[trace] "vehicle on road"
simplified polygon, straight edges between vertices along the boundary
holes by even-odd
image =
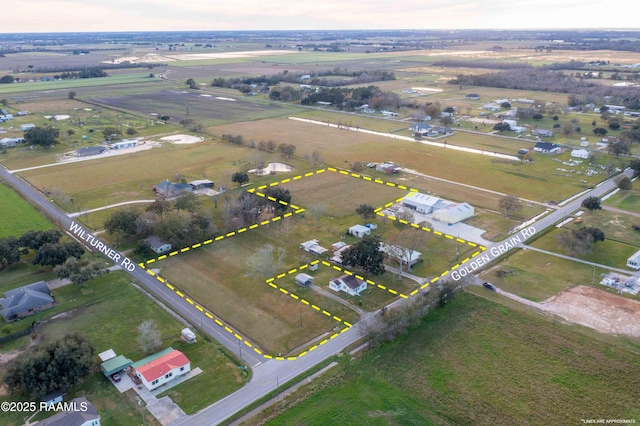
[[[497,290],[496,286],[490,283],[484,281],[483,286],[484,287],[490,290],[495,291]]]

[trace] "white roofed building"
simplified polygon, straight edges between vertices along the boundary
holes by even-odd
[[[403,206],[422,214],[428,214],[452,204],[437,197],[435,197],[417,192],[410,192],[402,201]]]
[[[457,223],[473,216],[474,214],[474,207],[466,203],[460,203],[458,204],[454,204],[434,212],[433,217],[436,220],[450,224]]]

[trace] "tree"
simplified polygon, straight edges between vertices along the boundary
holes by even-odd
[[[78,259],[74,257],[70,257],[62,264],[55,267],[53,271],[57,274],[58,278],[68,278],[70,281],[83,287],[86,282],[107,272],[101,260],[93,260],[88,258]]]
[[[559,245],[565,249],[571,256],[583,256],[591,253],[593,249],[593,245],[598,242],[606,240],[604,232],[597,228],[584,227],[576,231],[566,231],[560,234],[557,240]]]
[[[608,125],[609,129],[616,130],[620,129],[621,126],[619,122],[617,121],[613,121],[609,120],[609,124]]]
[[[275,209],[281,211],[285,211],[288,207],[291,201],[291,197],[290,190],[279,186],[273,187],[268,187],[264,192],[266,196],[265,198],[269,203],[273,203]],[[268,200],[268,196],[269,197],[275,198],[276,201]],[[280,203],[280,201],[281,201],[287,204]]]
[[[360,173],[364,170],[364,163],[359,161],[355,161],[351,166],[351,169],[353,172]]]
[[[78,242],[72,241],[74,242],[62,243],[49,243],[45,244],[38,249],[33,259],[32,263],[44,266],[50,266],[54,267],[62,264],[70,257],[74,257],[79,258],[83,255],[84,251],[83,247]]]
[[[247,259],[247,264],[249,268],[249,275],[255,276],[264,279],[272,277],[280,270],[287,251],[282,247],[275,248],[272,244],[265,244]]]
[[[544,114],[538,113],[534,113],[532,116],[533,119],[536,120],[542,120],[544,116],[542,115]]]
[[[398,263],[398,279],[401,280],[403,268],[406,264],[409,270],[411,270],[414,251],[426,245],[426,235],[423,231],[412,228],[406,228],[387,239],[386,253],[391,260]]]
[[[504,212],[507,217],[510,217],[521,210],[522,210],[523,206],[518,198],[512,195],[507,195],[501,199],[499,203],[499,208]]]
[[[632,188],[632,182],[630,178],[626,176],[621,176],[616,179],[616,183],[619,189],[622,190],[631,190]]]
[[[188,78],[185,83],[188,88],[191,89],[197,89],[197,84],[193,78]]]
[[[591,211],[595,210],[599,210],[602,209],[601,205],[601,201],[598,197],[594,196],[589,196],[582,201],[581,206]]]
[[[383,263],[383,254],[380,250],[380,236],[365,235],[361,240],[344,251],[342,258],[344,265],[357,266],[365,270],[374,275],[381,275],[385,270]]]
[[[133,127],[128,127],[126,131],[126,134],[130,136],[136,135],[139,132]]]
[[[160,216],[156,213],[152,211],[145,211],[140,214],[136,219],[135,223],[136,229],[136,235],[145,237],[153,233],[156,225],[160,219]]]
[[[232,182],[237,183],[239,187],[240,186],[248,182],[249,182],[249,175],[245,172],[235,172],[232,176]]]
[[[170,116],[166,115],[161,115],[159,118],[166,124],[171,118]]]
[[[24,393],[36,399],[46,394],[63,389],[69,390],[74,386],[85,376],[91,373],[94,365],[95,348],[88,339],[78,334],[69,334],[51,342],[39,345],[17,358],[8,368],[4,380],[8,390],[11,394]]]
[[[31,230],[24,233],[18,240],[20,247],[25,248],[32,250],[36,250],[45,244],[50,243],[58,243],[61,238],[63,234],[59,230],[55,229],[50,229],[45,231],[41,231]]]
[[[161,218],[166,211],[170,210],[171,206],[169,201],[162,199],[158,198],[144,210],[147,212],[152,212],[156,214]]]
[[[508,102],[503,102],[500,104],[501,108],[503,108],[507,109],[511,108],[511,104]]]
[[[68,92],[68,99],[73,100],[74,100],[76,96],[76,92],[75,91],[72,91]]]
[[[511,126],[508,124],[510,123],[496,123],[493,128],[493,130],[501,132],[504,131],[511,131]]]
[[[630,162],[630,166],[629,167],[634,170],[634,176],[639,176],[640,174],[640,161],[639,159],[635,159]]]
[[[598,127],[593,129],[593,133],[597,136],[604,136],[608,133],[607,129],[600,127]]]
[[[107,127],[102,130],[102,132],[105,138],[105,140],[110,141],[114,138],[117,137],[121,136],[121,130],[115,127]]]
[[[140,324],[137,328],[138,332],[138,336],[137,341],[143,353],[150,354],[155,353],[162,343],[161,334],[156,324],[153,320],[146,320]]]
[[[283,143],[279,145],[277,149],[285,158],[289,158],[293,156],[296,150],[296,146],[292,144],[289,144]]]
[[[15,237],[11,236],[6,238],[0,238],[0,270],[4,269],[7,266],[19,262],[20,258],[20,246],[18,241]]]
[[[395,217],[396,217],[397,220],[395,222],[396,226],[403,227],[408,223],[410,224],[414,222],[414,216],[412,212],[408,210],[401,210],[401,211],[397,213]],[[405,222],[407,223],[402,223]]]
[[[4,76],[0,78],[0,84],[9,84],[14,82],[15,80],[15,78],[11,75],[4,75]]]
[[[320,225],[321,218],[322,218],[325,212],[325,205],[321,204],[312,204],[305,210],[308,212],[316,219],[317,223],[317,227],[321,226]]]
[[[189,192],[184,194],[177,197],[174,203],[174,208],[178,210],[185,210],[193,213],[197,211],[199,205],[198,204],[197,196],[193,192]]]
[[[368,204],[360,204],[355,210],[358,215],[362,216],[365,220],[374,217],[376,215],[374,207]]]
[[[131,236],[136,235],[136,221],[139,215],[139,213],[133,210],[128,209],[126,210],[120,210],[113,213],[110,218],[104,223],[105,228],[109,234],[113,234],[117,232],[122,232],[126,236]]]
[[[617,139],[609,142],[607,148],[609,153],[615,155],[617,158],[621,155],[625,155],[630,153],[631,148],[628,140],[621,139]]]
[[[321,153],[317,150],[314,150],[312,154],[312,160],[314,164],[321,164],[325,161],[324,160]]]
[[[59,130],[51,127],[34,127],[34,128],[27,130],[24,135],[25,144],[30,145],[40,146],[47,149],[54,145],[60,143],[57,139],[59,136]]]

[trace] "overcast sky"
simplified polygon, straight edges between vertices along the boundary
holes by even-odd
[[[105,0],[15,0],[3,6],[0,32],[136,31],[203,30],[334,29],[434,29],[503,28],[512,29],[549,28],[640,28],[636,0],[597,1],[591,0],[341,0]]]

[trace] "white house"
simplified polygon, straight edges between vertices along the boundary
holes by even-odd
[[[317,239],[314,239],[301,243],[300,248],[308,252],[319,256],[323,254],[328,251],[327,249],[319,245]]]
[[[627,267],[640,270],[640,250],[638,251],[628,258],[627,263]]]
[[[432,196],[417,192],[411,192],[403,198],[402,203],[403,206],[422,214],[428,214],[433,212],[450,204],[450,203],[437,197]]]
[[[371,230],[368,227],[358,224],[349,228],[348,233],[358,238],[362,238],[366,235],[370,235]]]
[[[186,356],[181,352],[172,348],[168,348],[164,350],[135,363],[131,366],[135,369],[137,376],[148,390],[152,390],[169,382],[177,377],[190,372],[190,362]]]
[[[511,129],[512,129],[517,126],[517,120],[510,120],[506,119],[501,122],[504,124],[508,124]]]
[[[150,236],[144,239],[144,240],[156,254],[162,254],[167,252],[172,249],[172,245],[169,243],[162,240],[156,236]]]
[[[590,152],[584,149],[575,149],[571,151],[571,157],[581,158],[584,159],[588,159],[590,154],[588,153]]]
[[[398,251],[392,246],[390,246],[384,243],[380,243],[380,250],[389,256],[392,260],[396,261],[401,260],[404,266],[412,266],[419,262],[421,256],[421,252],[413,250],[398,246]]]
[[[127,148],[136,147],[138,144],[138,140],[128,140],[126,139],[119,142],[112,143],[110,146],[111,149],[123,149]]]
[[[473,216],[474,214],[474,207],[466,203],[461,203],[455,204],[440,209],[433,213],[433,219],[450,224],[457,223]]]
[[[32,129],[36,127],[35,124],[31,123],[27,124],[24,124],[20,125],[20,130],[22,131],[26,131]]]
[[[366,290],[367,286],[366,281],[360,280],[351,275],[344,274],[344,275],[330,281],[328,286],[333,290],[337,292],[342,291],[354,296],[360,295],[362,291]]]
[[[482,106],[482,109],[487,110],[494,112],[500,111],[501,109],[502,108],[498,105],[490,104],[486,104]]]

